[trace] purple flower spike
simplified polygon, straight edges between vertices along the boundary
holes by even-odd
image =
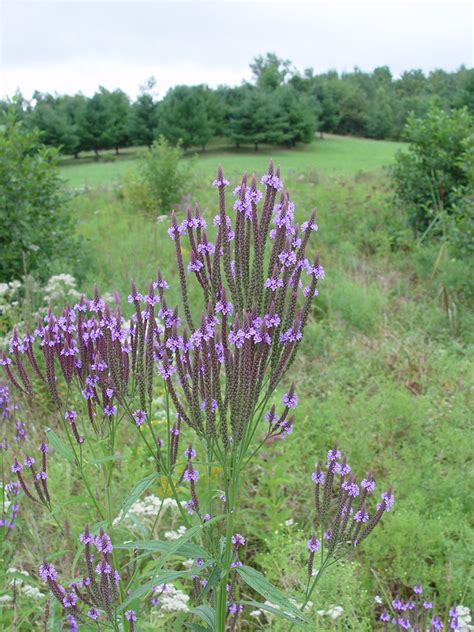
[[[130,622],[136,622],[137,620],[137,616],[135,611],[133,610],[127,610],[126,612],[125,610],[125,615],[126,619]]]
[[[232,543],[235,548],[238,548],[239,546],[243,546],[247,543],[245,537],[238,533],[237,533],[232,536]]]
[[[135,421],[136,426],[138,427],[142,426],[146,419],[147,415],[146,411],[141,410],[137,410],[133,413],[133,417]]]
[[[308,550],[313,553],[316,553],[319,549],[321,545],[320,541],[314,536],[312,536],[308,541],[307,546]]]

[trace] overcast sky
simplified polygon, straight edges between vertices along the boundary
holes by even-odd
[[[18,87],[28,99],[35,89],[47,92],[92,94],[100,84],[110,89],[120,87],[133,97],[143,82],[152,75],[156,76],[158,94],[162,96],[172,85],[204,83],[214,86],[222,83],[234,85],[252,77],[248,67],[253,57],[270,51],[290,60],[299,70],[312,66],[317,73],[329,69],[350,70],[356,65],[367,71],[381,65],[389,65],[395,75],[412,68],[454,70],[462,64],[472,67],[474,63],[473,40],[473,6],[471,2],[451,0],[344,2],[338,0],[303,2],[181,2],[120,2],[105,0],[93,2],[0,0],[0,95],[13,95]]]

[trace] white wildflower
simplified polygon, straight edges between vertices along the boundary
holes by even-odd
[[[39,600],[40,599],[41,599],[45,596],[37,587],[25,584],[23,584],[20,589],[21,591],[26,597]]]
[[[285,521],[284,522],[284,526],[288,528],[294,526],[295,524],[295,523],[294,519],[291,518]]]
[[[172,530],[164,532],[164,538],[168,540],[176,540],[183,535],[186,531],[186,527],[185,526],[182,526],[178,527],[177,531]]]
[[[343,613],[344,611],[342,607],[340,606],[334,606],[327,610],[326,615],[330,617],[331,619],[335,620],[340,617]]]
[[[160,602],[159,605],[160,609],[164,612],[185,612],[189,611],[188,604],[190,597],[180,590],[176,588],[173,584],[165,584],[154,587],[153,593],[159,595]]]

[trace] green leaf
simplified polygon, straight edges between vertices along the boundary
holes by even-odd
[[[112,461],[115,461],[122,460],[123,457],[120,455],[110,455],[112,456],[107,456],[95,459],[88,461],[92,464],[100,464]]]
[[[167,554],[171,546],[171,542],[166,541],[146,540],[138,540],[140,541],[128,542],[119,545],[115,545],[115,548],[120,549],[136,549],[145,551],[156,552]],[[187,558],[198,559],[209,559],[209,555],[204,549],[197,545],[193,544],[183,544],[175,553],[176,555]]]
[[[74,454],[70,447],[64,444],[61,440],[55,433],[53,430],[49,429],[47,432],[47,436],[49,441],[56,451],[60,453],[65,459],[71,463],[75,462],[74,461]]]
[[[186,628],[187,628],[194,631],[195,632],[210,632],[210,629],[208,628],[195,623],[185,623]]]
[[[205,605],[200,605],[192,610],[191,613],[198,617],[208,625],[209,625],[211,630],[215,630],[215,610],[209,606]]]
[[[187,571],[164,571],[159,574],[156,574],[151,580],[140,586],[130,594],[124,602],[119,606],[118,611],[120,612],[127,608],[127,607],[132,601],[141,597],[150,591],[158,584],[169,583],[178,578],[191,575],[191,573],[195,574],[195,570],[191,571],[185,570]]]
[[[181,537],[174,541],[169,543],[170,544],[166,553],[160,558],[159,562],[159,566],[162,567],[164,563],[168,558],[177,553],[181,546],[191,539],[201,531],[205,528],[217,521],[221,520],[225,517],[221,515],[213,518],[207,522],[195,526],[187,530]]]
[[[272,584],[265,578],[263,574],[249,566],[243,566],[235,568],[245,583],[274,605],[284,609],[284,611],[308,623],[309,621],[301,612],[286,596],[281,590]]]
[[[307,629],[306,624],[301,621],[297,619],[292,615],[285,612],[271,605],[260,602],[250,600],[248,601],[240,601],[240,604],[250,606],[256,609],[265,611],[270,613],[284,618],[292,622],[296,626],[303,627],[301,628]]]
[[[158,477],[158,473],[155,472],[140,480],[134,487],[128,496],[124,499],[121,510],[120,515],[120,522],[124,519],[128,512],[131,507],[138,499],[152,484]]]
[[[208,593],[208,592],[218,584],[221,574],[220,568],[216,565],[214,565],[213,569],[205,586],[201,593],[201,599],[205,599],[204,598]]]

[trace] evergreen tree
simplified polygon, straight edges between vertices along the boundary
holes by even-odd
[[[215,127],[207,108],[208,100],[206,96],[207,86],[178,86],[169,90],[159,107],[159,132],[173,145],[180,143],[186,149],[199,145],[203,150],[214,134]]]

